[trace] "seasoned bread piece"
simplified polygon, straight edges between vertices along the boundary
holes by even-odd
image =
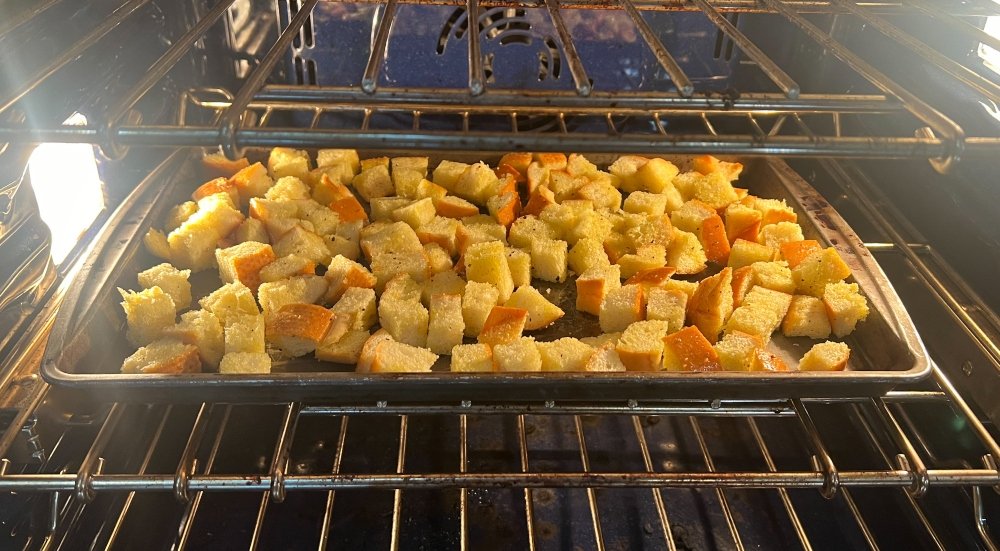
[[[456,272],[448,270],[434,274],[430,279],[421,285],[421,301],[425,304],[429,305],[432,296],[439,293],[457,295],[461,297],[464,295],[467,282],[460,277]],[[464,326],[464,317],[463,319],[463,328]]]
[[[494,371],[494,360],[492,348],[488,344],[478,343],[476,344],[464,344],[456,345],[451,351],[450,371],[455,372],[490,372]]]
[[[719,172],[713,172],[695,180],[691,191],[691,198],[701,201],[709,205],[714,209],[723,209],[733,202],[737,201],[739,197],[726,174]]]
[[[238,352],[257,353],[262,353],[266,352],[265,341],[265,333],[266,329],[264,317],[260,315],[242,315],[230,319],[224,330],[225,335],[224,348],[226,353]]]
[[[660,288],[665,286],[676,271],[674,267],[667,266],[643,270],[637,272],[626,280],[625,284],[632,284],[641,285],[645,291],[655,288]]]
[[[651,270],[663,267],[666,262],[666,249],[661,245],[646,245],[638,248],[635,254],[626,254],[617,259],[617,264],[620,265],[622,277],[629,278],[640,272]]]
[[[732,268],[727,267],[714,276],[707,277],[700,282],[697,289],[690,299],[687,305],[687,320],[702,332],[710,343],[717,342],[718,336],[727,320],[733,311]]]
[[[330,326],[333,315],[331,311],[321,306],[310,304],[290,304],[284,306],[275,313],[267,317],[266,324],[266,335],[267,341],[273,344],[292,357],[299,357],[313,352],[326,334]]]
[[[458,233],[461,223],[457,220],[440,216],[436,216],[431,220],[416,229],[416,234],[420,242],[424,244],[434,243],[440,246],[451,255],[458,253]]]
[[[758,351],[764,347],[764,342],[761,337],[737,331],[733,331],[726,334],[714,347],[719,359],[722,371],[753,371]]]
[[[508,300],[513,292],[513,280],[507,261],[506,251],[503,243],[498,241],[471,244],[465,252],[464,259],[467,280],[492,284],[499,292],[499,302],[503,303]],[[536,264],[533,257],[532,265]]]
[[[814,252],[823,250],[818,241],[814,240],[805,240],[801,241],[797,241],[782,243],[780,247],[780,257],[787,262],[789,268],[794,268],[799,265],[802,261]]]
[[[484,322],[482,330],[478,337],[478,342],[494,345],[511,342],[522,335],[528,316],[528,311],[522,308],[517,308],[501,306],[494,306]]]
[[[216,176],[229,178],[241,170],[249,166],[249,162],[245,157],[234,160],[230,160],[220,151],[205,154],[202,159],[202,165],[208,173]]]
[[[718,214],[713,213],[713,215],[703,221],[698,232],[698,236],[702,245],[708,260],[717,264],[724,265],[728,262],[728,258],[731,252],[730,243],[726,234],[724,222]]]
[[[567,280],[568,276],[567,263],[568,245],[566,241],[542,238],[536,238],[530,244],[530,249],[532,276],[539,279],[552,282],[562,282]]]
[[[741,239],[752,242],[757,242],[759,232],[762,218],[761,212],[749,206],[738,203],[733,203],[726,208],[725,213],[725,228],[727,236],[730,243],[734,243],[737,239]]]
[[[645,300],[642,287],[638,285],[626,285],[608,292],[601,306],[599,315],[600,325],[603,332],[623,331],[631,324],[644,319],[645,315]]]
[[[665,189],[669,188],[674,177],[679,173],[679,169],[671,162],[660,158],[653,158],[640,165],[631,175],[622,175],[622,191],[648,191],[654,193],[662,193]]]
[[[479,208],[472,203],[454,195],[448,195],[441,197],[432,199],[437,215],[443,217],[455,219],[460,219],[479,214]]]
[[[442,160],[438,165],[433,172],[432,178],[433,182],[444,187],[450,191],[453,191],[459,179],[469,166],[468,164],[454,161]]]
[[[268,160],[268,170],[273,178],[280,178],[286,176],[293,176],[301,178],[307,178],[310,168],[310,161],[308,153],[303,150],[295,150],[290,148],[280,147],[276,147],[271,150]]]
[[[792,271],[797,290],[802,293],[822,298],[827,284],[839,282],[851,275],[850,269],[834,248],[830,247],[813,253],[801,261]]]
[[[171,260],[171,252],[167,237],[162,231],[150,228],[143,238],[143,243],[147,251],[154,256],[163,260]]]
[[[761,227],[757,241],[775,250],[779,250],[782,245],[791,242],[799,242],[804,239],[801,227],[796,222],[779,222],[775,224],[771,224]]]
[[[501,195],[489,197],[486,202],[487,207],[490,214],[499,224],[505,227],[509,227],[520,213],[521,207],[520,200],[516,192],[507,192]]]
[[[219,369],[219,374],[266,374],[271,372],[272,362],[270,356],[266,353],[234,352],[225,354],[220,362]]]
[[[270,243],[270,237],[264,224],[256,218],[249,217],[244,219],[242,223],[236,229],[232,237],[238,243],[253,241],[261,243]]]
[[[593,239],[598,242],[602,242],[613,232],[613,221],[603,212],[598,212],[591,210],[585,210],[578,216],[574,225],[569,228],[565,233],[566,239],[569,243],[575,244],[580,240],[586,238]],[[589,205],[590,201],[582,201]],[[563,204],[569,204],[571,201],[567,201]]]
[[[727,265],[735,269],[738,268],[751,265],[757,262],[769,262],[773,260],[775,255],[775,250],[761,244],[738,238],[733,244],[730,253]]]
[[[529,253],[521,249],[510,247],[506,247],[507,263],[511,272],[512,280],[515,287],[518,287],[531,284],[531,257]]]
[[[542,370],[542,357],[534,339],[529,337],[521,337],[508,343],[498,344],[493,347],[493,360],[494,370],[498,372],[536,372]]]
[[[380,329],[369,336],[362,347],[357,364],[356,371],[360,373],[364,373],[371,372],[377,348],[383,343],[393,341],[392,336],[384,329]]]
[[[538,238],[547,239],[555,239],[559,236],[559,232],[547,223],[534,216],[523,215],[513,222],[509,230],[508,239],[511,245],[517,247],[524,249],[530,249],[533,241]]]
[[[350,149],[320,149],[317,153],[317,167],[326,167],[341,164],[347,164],[352,170],[355,173],[359,171],[361,166],[359,155],[356,150]]]
[[[278,240],[293,227],[301,225],[302,221],[298,219],[298,206],[293,202],[282,202],[260,198],[251,198],[248,211],[251,218],[258,220],[262,223],[269,236],[269,242],[273,243]]]
[[[801,371],[841,371],[846,369],[850,355],[850,348],[845,343],[827,341],[825,342],[816,344],[808,351],[805,354],[798,364]]]
[[[595,348],[601,347],[607,344],[616,345],[623,333],[621,332],[615,332],[611,333],[602,333],[593,337],[586,337],[579,339],[583,342]]]
[[[409,276],[416,281],[425,281],[431,274],[429,261],[422,247],[418,246],[415,250],[381,251],[374,254],[371,261],[371,270],[376,279],[376,289],[380,290],[394,277],[404,274]]]
[[[698,234],[704,221],[714,216],[717,216],[716,210],[709,205],[701,201],[695,200],[691,200],[686,202],[679,208],[670,213],[669,218],[674,227],[680,230],[692,233]]]
[[[191,286],[189,282],[190,270],[179,270],[168,263],[163,263],[138,273],[138,281],[141,286],[146,289],[156,286],[171,297],[177,311],[187,309],[191,303]]]
[[[690,326],[664,337],[663,368],[669,371],[712,371],[719,370],[721,366],[718,355],[712,345],[696,327]]]
[[[471,165],[465,170],[456,182],[452,192],[461,197],[481,206],[485,206],[488,198],[497,195],[502,186],[494,171],[484,163],[480,162]]]
[[[595,315],[600,315],[602,306],[607,295],[611,292],[621,287],[620,268],[616,265],[610,265],[593,268],[581,274],[576,281],[576,289],[577,293],[576,304],[577,310]]]
[[[196,201],[186,201],[171,208],[167,213],[163,228],[168,232],[172,231],[180,226],[197,211],[198,207]]]
[[[432,199],[428,198],[424,198],[395,209],[391,214],[394,219],[408,224],[415,230],[428,223],[436,217],[436,211]]]
[[[669,324],[664,321],[639,321],[628,326],[617,343],[616,350],[621,361],[628,371],[659,371],[662,366],[663,338],[669,333]]]
[[[462,223],[458,228],[457,235],[457,248],[460,253],[465,253],[470,245],[489,242],[500,242],[506,246],[506,231],[504,227],[496,223],[490,218],[482,214],[463,218]]]
[[[194,345],[198,348],[198,352],[203,364],[214,367],[218,366],[224,352],[224,340],[223,327],[217,316],[206,310],[200,309],[183,313],[178,324],[166,332],[167,336],[178,339],[185,343]]]
[[[483,330],[484,325],[491,311],[499,303],[499,291],[492,285],[473,281],[469,281],[466,285],[462,305],[463,317],[465,324],[465,335],[471,337],[478,337]]]
[[[752,265],[736,268],[733,272],[732,286],[733,290],[734,307],[740,306],[745,296],[754,285],[754,277]]]
[[[781,358],[774,354],[763,349],[758,349],[755,354],[753,365],[753,371],[770,371],[768,372],[790,371],[787,365]]]
[[[428,164],[428,157],[394,157],[390,162],[392,172],[392,176],[397,195],[406,196],[412,195],[415,191],[416,184],[425,177],[427,176]]]
[[[262,197],[274,183],[273,179],[269,176],[266,170],[262,164],[258,162],[244,168],[232,176],[230,180],[236,188],[240,196],[241,202],[244,205],[248,204],[249,200],[254,197]]]
[[[239,281],[255,292],[262,281],[260,270],[277,259],[272,247],[268,244],[249,241],[223,249],[217,249],[215,253],[220,275],[223,282],[228,283]]]
[[[413,229],[401,222],[389,223],[382,222],[368,225],[360,231],[360,245],[366,256],[371,260],[378,252],[412,252],[420,249],[422,244]]]
[[[196,373],[201,371],[201,361],[196,346],[172,338],[165,338],[152,341],[145,346],[140,347],[137,351],[124,360],[121,371],[125,373],[159,374],[178,373]]]
[[[301,275],[315,275],[316,263],[305,258],[295,255],[290,255],[278,258],[260,270],[259,275],[262,282],[273,282]]]
[[[653,288],[646,292],[646,320],[660,320],[668,323],[668,332],[672,333],[683,329],[686,317],[687,303],[689,299],[688,295],[682,291],[675,289]]]
[[[426,342],[429,349],[436,354],[450,355],[453,348],[462,343],[464,328],[464,322],[462,314],[462,297],[458,294],[436,294],[431,296],[429,312],[429,322]]]
[[[823,301],[829,318],[832,331],[838,337],[843,337],[851,333],[855,330],[857,323],[866,319],[869,313],[868,301],[859,292],[859,286],[855,283],[849,283],[839,282],[826,285],[823,295]]]
[[[726,176],[728,180],[732,181],[738,178],[743,169],[743,164],[736,162],[730,162],[722,161],[710,155],[701,155],[696,157],[692,161],[692,168],[702,174],[709,174],[715,172],[719,172]]]
[[[751,285],[757,285],[778,291],[790,294],[794,294],[796,286],[791,271],[783,261],[774,261],[770,262],[756,262],[750,266],[753,280]]]
[[[795,295],[792,299],[790,306],[782,323],[782,334],[791,337],[807,337],[815,339],[827,339],[831,333],[831,326],[823,300],[807,295]]]
[[[575,338],[567,337],[548,342],[537,342],[536,345],[541,357],[542,371],[570,372],[583,371],[595,351],[592,347]]]
[[[745,200],[748,205],[758,210],[762,213],[762,218],[761,227],[785,221],[790,222],[797,222],[797,216],[793,209],[786,203],[784,199],[779,200],[775,199],[766,199],[758,197],[750,196]]]
[[[373,326],[377,320],[376,298],[375,291],[371,289],[355,287],[349,287],[331,309],[334,314],[347,316],[351,321],[352,330],[367,330]]]
[[[324,238],[306,229],[301,225],[295,225],[284,234],[273,246],[273,251],[276,256],[281,257],[292,255],[300,256],[318,264],[327,264],[332,256]]]
[[[377,281],[373,274],[360,264],[341,255],[337,255],[331,261],[324,276],[328,284],[324,300],[328,303],[335,303],[343,294],[347,288],[356,287],[374,289]]]
[[[439,245],[435,243],[430,243],[423,246],[423,252],[428,264],[428,271],[433,275],[442,272],[454,270],[454,265],[451,255],[447,252]]]
[[[524,328],[530,331],[544,328],[550,325],[565,315],[564,311],[544,297],[537,289],[529,285],[519,287],[503,305],[508,307],[527,309],[528,317]]]
[[[701,273],[706,267],[707,257],[703,247],[697,235],[674,228],[673,238],[667,250],[666,264],[675,268],[677,274],[687,275]]]
[[[419,290],[415,299],[395,298],[384,295],[379,302],[378,306],[379,324],[389,332],[395,340],[415,346],[426,346],[427,342],[429,318],[429,312],[419,301]]]
[[[589,271],[594,268],[610,266],[610,262],[604,249],[602,241],[592,238],[584,238],[578,240],[569,252],[567,258],[569,267],[577,274],[582,274]]]
[[[264,195],[265,199],[276,201],[293,201],[307,199],[310,197],[310,191],[308,185],[299,178],[294,176],[279,177],[275,183]]]
[[[537,185],[530,194],[528,200],[522,208],[522,214],[536,216],[540,216],[543,211],[549,207],[557,204],[555,194],[550,189],[548,185]]]
[[[309,275],[307,276],[299,276],[275,282],[262,283],[258,290],[258,297],[262,310],[266,316],[276,312],[286,305],[297,303],[314,304],[321,300],[327,291],[327,280],[319,276]]]
[[[415,191],[415,199],[431,198],[432,200],[444,198],[447,194],[447,189],[430,181],[431,180],[421,179],[417,184]]]
[[[157,285],[139,292],[118,290],[123,299],[121,305],[125,311],[127,320],[127,338],[134,346],[144,346],[163,336],[165,332],[174,326],[176,311],[173,301],[170,296]]]
[[[409,373],[430,372],[432,367],[437,360],[439,356],[426,349],[390,340],[381,343],[376,347],[371,366],[371,373]]]
[[[198,210],[179,227],[170,233],[167,237],[171,260],[174,265],[197,272],[211,267],[217,243],[236,229],[245,217],[236,209],[228,194],[221,193],[208,196],[198,201]]]
[[[584,370],[590,372],[622,372],[626,370],[625,366],[619,356],[614,343],[605,343],[598,346],[594,346],[594,351],[584,366]],[[583,338],[581,342],[586,342]]]
[[[360,357],[363,346],[370,336],[367,330],[351,330],[339,335],[335,340],[336,333],[330,331],[317,346],[315,352],[316,358],[323,361],[352,365],[357,363]]]
[[[199,305],[214,314],[223,325],[227,325],[230,319],[242,315],[258,315],[260,311],[251,291],[246,286],[239,282],[234,282],[224,285],[199,301]]]
[[[739,307],[734,310],[725,326],[725,331],[728,333],[735,330],[761,337],[766,343],[776,328],[780,325],[788,310],[792,299],[791,295],[768,289],[764,287],[756,286],[747,293]]]
[[[650,215],[661,215],[665,213],[667,201],[667,196],[641,191],[637,191],[630,194],[626,197],[622,208],[626,212]]]
[[[234,206],[240,204],[240,197],[235,185],[226,178],[220,177],[209,181],[196,188],[191,197],[195,202],[205,197],[218,193],[223,193],[229,196]]]
[[[353,178],[352,184],[355,189],[365,200],[370,201],[374,198],[384,197],[392,195],[395,191],[394,185],[390,177],[388,167],[380,165],[365,169]]]

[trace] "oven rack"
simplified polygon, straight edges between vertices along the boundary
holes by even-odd
[[[809,13],[833,13],[867,25],[903,47],[954,85],[990,101],[1000,101],[1000,87],[994,79],[954,60],[890,22],[884,14],[918,16],[952,30],[954,37],[1000,49],[1000,42],[969,22],[968,17],[1000,13],[999,7],[980,1],[946,9],[923,0],[880,2],[781,0],[706,0],[646,2],[627,0],[559,4],[558,0],[544,0],[525,7],[545,10],[556,31],[572,77],[574,89],[545,91],[492,89],[485,78],[479,34],[468,34],[468,86],[463,89],[404,89],[378,85],[394,18],[401,3],[435,4],[443,0],[388,0],[375,26],[361,87],[267,85],[320,0],[304,0],[273,43],[233,93],[226,92],[220,115],[213,124],[143,123],[134,109],[214,26],[218,26],[235,0],[220,0],[170,46],[103,119],[84,126],[44,124],[16,112],[18,103],[136,14],[150,0],[129,0],[97,27],[0,99],[0,115],[10,114],[0,128],[0,143],[79,142],[99,144],[109,157],[121,157],[129,146],[219,146],[232,158],[248,147],[275,145],[406,149],[436,147],[458,150],[518,149],[595,151],[614,141],[619,149],[641,152],[678,153],[696,152],[796,156],[907,158],[937,159],[942,170],[959,158],[991,156],[1000,149],[1000,138],[993,135],[968,135],[965,129],[916,91],[905,88],[807,17]],[[572,7],[613,9],[625,12],[674,85],[676,92],[595,92],[560,10]],[[647,10],[701,11],[772,84],[770,90],[747,90],[735,97],[696,88],[641,14]],[[805,89],[754,42],[723,16],[726,11],[766,13],[789,32],[796,28],[882,94],[815,93]],[[264,127],[253,124],[251,112],[259,108],[318,113],[313,126],[288,122]],[[788,116],[824,113],[832,120],[813,136],[805,136],[783,125]],[[855,115],[872,118],[872,128],[888,128],[878,122],[880,116],[913,129],[882,136],[840,122]],[[370,125],[378,110],[416,113],[410,131]],[[557,115],[558,138],[517,128],[518,118]],[[60,0],[49,0],[0,27],[0,37],[45,16],[46,10]],[[605,129],[564,132],[566,120],[585,115],[606,119]],[[430,129],[420,124],[420,117],[440,113],[459,115],[450,129]],[[482,130],[468,120],[476,114],[511,118],[508,128]],[[361,113],[361,124],[353,125],[340,115],[337,125],[324,124],[323,114]],[[644,117],[640,130],[619,128],[614,119]],[[465,0],[467,13],[480,15],[489,4]],[[742,119],[732,128],[712,130],[719,119]],[[689,130],[679,122],[700,121],[702,130]]]

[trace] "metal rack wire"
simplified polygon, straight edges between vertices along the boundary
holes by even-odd
[[[999,42],[959,17],[999,13],[996,7],[976,2],[947,11],[921,2],[877,2],[780,0],[744,1],[700,0],[695,1],[562,3],[550,0],[525,9],[544,9],[555,29],[573,78],[573,90],[536,91],[493,89],[483,76],[483,60],[478,33],[468,33],[468,86],[464,89],[405,89],[379,85],[378,79],[400,2],[390,0],[379,20],[360,87],[315,86],[293,87],[266,84],[319,1],[305,0],[228,102],[219,120],[211,125],[143,124],[128,116],[132,109],[224,14],[234,0],[222,0],[172,45],[102,121],[85,126],[49,126],[32,122],[0,126],[0,142],[86,142],[100,144],[107,155],[119,158],[129,146],[220,146],[230,156],[239,156],[245,147],[282,145],[405,149],[435,147],[464,150],[525,148],[539,150],[558,148],[585,152],[604,148],[612,138],[620,149],[641,152],[716,152],[794,156],[913,158],[939,159],[942,170],[960,158],[993,155],[1000,147],[1000,137],[970,134],[925,98],[897,82],[803,15],[814,12],[846,14],[868,24],[949,79],[988,100],[1000,99],[1000,87],[993,80],[953,60],[887,20],[885,14],[915,15],[946,24],[961,36],[993,46]],[[611,93],[595,91],[561,12],[577,8],[621,9],[626,14],[676,88],[674,92]],[[725,98],[697,88],[642,15],[643,10],[697,11],[705,15],[758,68],[778,92],[758,91]],[[782,27],[796,28],[884,95],[820,94],[805,90],[749,37],[722,16],[726,11],[768,13]],[[96,44],[146,2],[133,0],[0,101],[1,114],[90,47]],[[564,128],[564,117],[603,116],[609,121],[605,131],[574,132],[557,142],[518,129],[517,118],[550,113],[560,111],[560,128]],[[325,113],[361,112],[361,126],[315,124],[307,130],[298,125],[259,126],[253,123],[250,111],[262,105],[281,110]],[[401,111],[429,114],[454,111],[459,104],[466,109],[453,128],[444,130],[422,127],[418,115],[409,131],[371,126],[371,113]],[[915,135],[872,136],[845,129],[838,118],[857,113],[888,120],[905,121],[920,131]],[[828,131],[808,136],[781,124],[787,116],[824,113],[838,120]],[[509,116],[512,123],[506,128],[471,130],[467,119],[478,114]],[[715,133],[709,121],[714,117],[751,119],[735,129]],[[611,118],[626,115],[644,118],[644,125],[617,128]],[[474,20],[483,9],[476,0],[467,0],[464,7]],[[700,119],[705,122],[702,133],[674,123]],[[5,33],[31,20],[25,16],[7,26]],[[766,118],[777,122],[765,131],[759,124]]]

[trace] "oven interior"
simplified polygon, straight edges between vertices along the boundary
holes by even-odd
[[[311,0],[91,0],[16,0],[0,6],[0,326],[0,427],[0,513],[10,548],[512,548],[683,549],[804,548],[996,548],[991,520],[997,518],[1000,340],[995,275],[1000,265],[993,163],[1000,148],[996,54],[1000,41],[987,32],[1000,11],[992,2],[745,0],[400,1],[355,3]],[[205,147],[238,156],[244,148],[279,145],[383,150],[697,153],[782,156],[830,201],[866,243],[908,308],[935,364],[929,380],[881,395],[834,399],[493,403],[463,400],[427,406],[381,400],[348,406],[336,403],[144,403],[104,401],[49,386],[36,375],[48,329],[92,239],[135,184],[174,153]],[[51,143],[84,143],[94,154],[103,208],[80,230],[60,261],[53,260],[54,236],[42,216],[49,195],[67,194],[83,182],[72,173],[45,194],[25,168],[34,154]]]

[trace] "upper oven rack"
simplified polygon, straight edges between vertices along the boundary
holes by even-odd
[[[129,146],[220,146],[229,157],[240,156],[244,148],[276,145],[378,149],[444,148],[471,151],[516,149],[598,151],[614,140],[616,150],[665,153],[711,152],[721,154],[935,159],[940,170],[959,158],[989,156],[1000,150],[1000,136],[970,134],[921,94],[902,86],[806,16],[813,13],[831,13],[856,19],[903,46],[955,85],[1000,104],[1000,85],[896,26],[887,16],[902,15],[926,18],[952,30],[954,36],[1000,49],[1000,42],[964,18],[1000,14],[1000,7],[976,1],[946,10],[922,0],[879,2],[788,0],[593,1],[483,2],[476,0],[388,0],[374,27],[361,86],[318,86],[268,84],[320,0],[303,0],[277,37],[236,89],[212,100],[220,111],[213,123],[191,123],[182,116],[170,123],[142,123],[133,110],[213,26],[217,25],[236,0],[220,0],[176,40],[102,119],[85,126],[43,124],[26,117],[8,116],[0,126],[0,143],[81,142],[98,144],[110,158],[122,157]],[[545,10],[565,55],[574,86],[567,90],[495,89],[486,82],[479,33],[469,33],[467,52],[468,82],[466,88],[403,88],[378,85],[395,14],[401,4],[463,5],[468,14],[481,14],[488,7],[513,5]],[[562,14],[564,9],[621,10],[675,86],[674,92],[595,91]],[[722,96],[694,85],[641,13],[661,10],[699,12],[706,16],[766,78],[772,89]],[[881,93],[815,93],[803,87],[723,15],[730,13],[768,13],[788,33],[796,29]],[[151,0],[128,0],[105,21],[0,100],[0,116],[14,114],[20,101],[109,35]],[[254,121],[254,111],[316,113],[310,126],[297,119],[271,126]],[[901,122],[909,130],[876,136],[842,122],[854,115],[874,121],[869,127],[889,128],[878,121]],[[409,130],[370,124],[374,112],[401,112],[414,115]],[[41,17],[56,0],[41,4],[0,27],[0,37]],[[518,119],[555,115],[557,136],[518,128]],[[567,132],[566,121],[585,117],[604,118],[606,129]],[[453,115],[454,125],[447,129],[421,127],[420,115]],[[785,121],[807,117],[829,119],[811,136]],[[324,115],[361,112],[361,124],[329,123]],[[509,117],[507,128],[478,126],[477,116]],[[616,124],[621,117],[632,117],[628,129]],[[677,123],[701,122],[701,131]],[[721,118],[728,126],[715,128]]]

